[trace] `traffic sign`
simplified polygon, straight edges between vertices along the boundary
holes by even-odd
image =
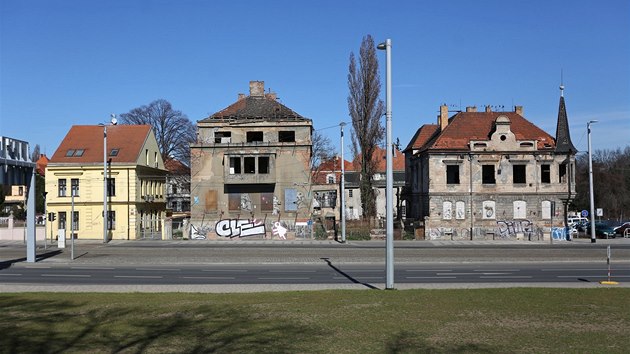
[[[587,210],[582,210],[581,212],[581,216],[584,217],[588,217],[589,213]]]

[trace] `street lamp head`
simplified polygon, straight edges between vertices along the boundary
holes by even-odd
[[[117,125],[117,121],[116,116],[115,114],[111,114],[111,124],[113,125]]]
[[[597,120],[590,120],[588,123],[589,124],[596,123],[599,121]]]
[[[377,49],[382,50],[386,50],[386,43],[384,42],[382,43],[381,43],[377,45]]]

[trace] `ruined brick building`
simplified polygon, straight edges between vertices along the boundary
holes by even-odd
[[[197,142],[191,146],[191,238],[241,237],[278,238],[301,236],[310,216],[311,204],[309,200],[312,121],[295,112],[279,102],[275,93],[265,92],[263,81],[250,81],[250,95],[239,94],[236,102],[204,119],[197,122],[198,134]]]
[[[529,239],[543,239],[562,232],[566,223],[567,205],[575,196],[575,155],[577,151],[571,142],[564,98],[561,94],[555,138],[525,119],[522,106],[516,106],[514,112],[494,112],[487,106],[484,112],[477,112],[476,107],[468,107],[465,112],[459,112],[449,118],[448,106],[441,106],[437,124],[427,124],[420,127],[404,151],[407,176],[403,194],[407,218],[414,220],[417,227],[424,230],[425,239],[493,239],[506,238]]]

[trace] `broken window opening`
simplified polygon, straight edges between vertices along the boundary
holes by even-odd
[[[263,132],[247,132],[246,134],[246,138],[248,143],[255,142],[263,142]]]
[[[255,157],[244,157],[244,173],[249,174],[254,174],[256,170],[255,161]]]
[[[278,141],[281,142],[295,142],[295,131],[279,131],[278,136]]]

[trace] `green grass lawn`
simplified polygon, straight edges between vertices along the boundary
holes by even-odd
[[[92,353],[185,352],[257,352],[287,353],[304,352],[342,353],[627,353],[630,349],[630,288],[576,289],[554,289],[514,288],[506,289],[381,291],[377,290],[284,292],[219,294],[162,293],[158,294],[128,293],[91,293],[87,294],[47,293],[0,294],[0,353],[57,353],[88,352]]]

